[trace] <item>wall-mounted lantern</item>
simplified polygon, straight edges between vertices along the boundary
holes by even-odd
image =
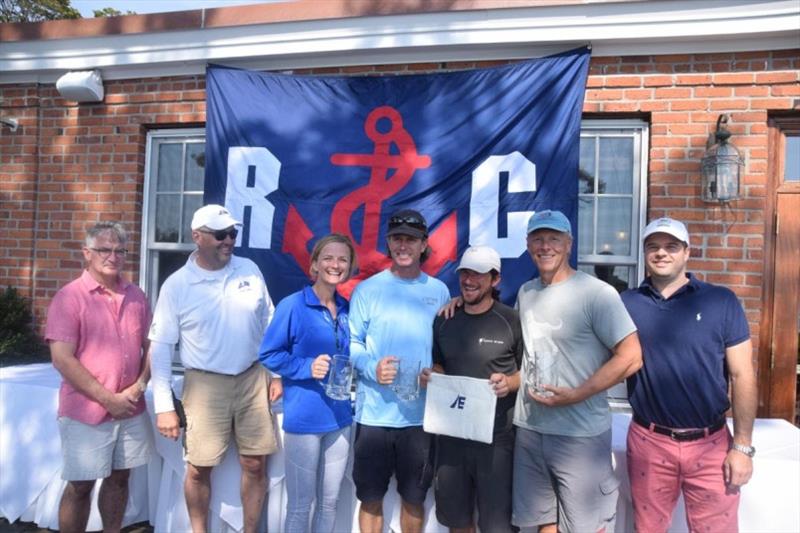
[[[723,114],[718,117],[715,133],[709,136],[706,152],[702,160],[702,199],[707,202],[714,202],[725,203],[740,198],[740,172],[744,164],[738,149],[728,141],[731,135],[726,126],[729,120],[729,115]]]

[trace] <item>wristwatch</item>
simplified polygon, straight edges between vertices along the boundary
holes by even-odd
[[[746,455],[752,458],[755,454],[755,448],[751,446],[746,446],[735,443],[732,445],[732,449],[733,449]]]
[[[141,380],[137,380],[136,384],[137,384],[138,389],[143,393],[145,392],[147,388],[147,384],[145,382]]]

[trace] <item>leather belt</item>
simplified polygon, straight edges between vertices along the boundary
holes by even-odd
[[[726,424],[726,419],[723,417],[717,422],[705,428],[685,429],[676,429],[657,425],[646,421],[634,413],[633,421],[639,425],[653,432],[670,437],[672,440],[681,442],[698,440],[706,437],[722,429]]]
[[[229,377],[238,377],[250,371],[251,369],[259,364],[259,362],[254,362],[252,365],[243,371],[237,374],[230,374],[222,373],[196,368],[184,368],[184,372],[187,371],[195,372],[214,376]]]

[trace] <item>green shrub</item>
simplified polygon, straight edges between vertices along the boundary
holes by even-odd
[[[0,293],[0,364],[14,364],[22,362],[40,362],[47,359],[47,350],[45,346],[33,330],[33,318],[30,302],[25,298],[13,287],[8,287]]]

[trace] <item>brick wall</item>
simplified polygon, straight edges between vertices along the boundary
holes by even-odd
[[[19,118],[20,128],[15,134],[4,128],[0,137],[0,245],[5,250],[0,259],[0,286],[13,285],[34,300],[35,315],[40,329],[48,302],[58,288],[76,276],[83,264],[80,240],[87,225],[98,220],[120,220],[131,230],[126,275],[135,282],[138,277],[146,138],[147,128],[198,126],[205,122],[205,82],[203,76],[106,82],[106,96],[102,103],[77,105],[60,98],[53,85],[0,86],[0,113]]]
[[[744,302],[756,346],[762,298],[764,236],[767,228],[763,217],[768,195],[768,117],[773,113],[800,111],[800,50],[785,51],[629,57],[593,57],[583,111],[589,116],[645,118],[651,126],[648,172],[648,219],[666,214],[686,221],[692,234],[693,256],[689,267],[710,281],[730,285]],[[104,103],[76,105],[62,101],[52,85],[0,86],[0,113],[19,118],[20,128],[15,134],[4,128],[0,137],[0,244],[5,252],[0,257],[0,284],[15,286],[34,299],[37,320],[42,323],[47,304],[58,287],[76,276],[81,264],[79,240],[87,223],[99,219],[120,219],[132,230],[128,275],[136,281],[138,271],[146,134],[148,128],[203,126],[205,119],[205,85],[203,76],[181,77],[107,82]],[[719,113],[730,113],[732,142],[741,149],[745,162],[743,197],[728,209],[700,202],[699,163]],[[367,66],[298,70],[297,74],[394,74],[430,72],[507,64],[507,60]]]

